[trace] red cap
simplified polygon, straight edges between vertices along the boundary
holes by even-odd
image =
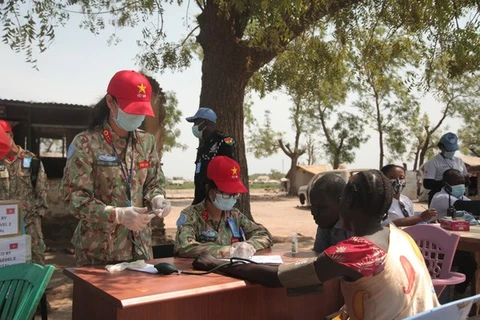
[[[138,72],[131,70],[123,70],[116,73],[111,79],[106,92],[115,97],[120,108],[127,114],[140,115],[155,116],[150,102],[151,98],[152,90],[151,86],[147,78]]]
[[[10,150],[11,148],[11,143],[10,139],[3,129],[4,125],[3,124],[4,120],[0,120],[2,123],[0,126],[0,159],[3,159]]]
[[[11,126],[8,122],[4,120],[0,120],[0,127],[6,132],[12,132],[12,130]]]
[[[238,163],[234,160],[226,156],[217,156],[212,159],[209,163],[207,169],[207,178],[214,181],[218,188],[223,192],[232,194],[237,193],[247,193],[247,188],[243,184],[240,179],[240,167]]]

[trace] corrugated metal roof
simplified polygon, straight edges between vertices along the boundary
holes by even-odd
[[[467,167],[471,167],[473,169],[480,170],[480,157],[466,156],[459,156],[459,158],[461,158],[467,166]]]
[[[44,106],[49,106],[68,107],[89,108],[94,107],[91,105],[83,105],[67,103],[49,102],[45,102],[25,101],[20,100],[4,99],[0,99],[0,104],[4,104],[15,105],[15,104],[20,105]]]
[[[326,171],[331,169],[332,168],[328,165],[297,165],[297,169],[299,168],[308,172],[315,174]]]

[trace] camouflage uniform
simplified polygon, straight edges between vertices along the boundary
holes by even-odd
[[[66,165],[60,187],[61,196],[68,206],[69,211],[80,220],[72,238],[72,243],[75,247],[76,261],[78,265],[97,264],[141,259],[145,258],[144,251],[152,258],[151,242],[152,232],[149,224],[144,230],[137,232],[132,232],[124,226],[115,224],[111,214],[114,207],[128,207],[127,184],[112,146],[108,142],[103,133],[107,132],[125,168],[130,172],[132,156],[132,138],[128,141],[115,135],[106,122],[103,130],[98,129],[84,131],[76,136],[69,148]],[[133,172],[131,186],[131,205],[138,207],[147,207],[151,210],[151,201],[156,195],[165,194],[165,179],[162,171],[154,137],[142,130],[134,130],[135,142]]]
[[[36,158],[35,154],[18,146],[19,150],[13,159],[6,158],[0,162],[0,200],[16,200],[20,201],[20,211],[27,234],[31,236],[32,246],[32,261],[38,264],[44,265],[45,245],[42,231],[41,220],[48,208],[47,202],[48,180],[41,161],[34,190],[31,178],[31,160]]]
[[[238,226],[243,229],[247,242],[253,246],[256,250],[260,250],[271,247],[273,243],[272,237],[269,231],[261,225],[251,221],[236,208],[222,214],[221,220],[217,223],[212,220],[206,208],[206,199],[198,204],[189,206],[182,211],[177,223],[177,229],[175,247],[175,253],[182,257],[197,257],[201,252],[206,251],[218,258],[229,258],[231,244],[240,240],[234,238],[227,224],[227,218],[233,218]]]

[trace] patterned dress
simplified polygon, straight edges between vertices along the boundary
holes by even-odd
[[[407,234],[394,226],[390,225],[389,247],[387,252],[370,241],[360,237],[353,237],[337,244],[324,251],[326,255],[336,262],[354,270],[364,276],[355,282],[341,281],[341,288],[345,300],[345,304],[341,311],[341,319],[403,319],[439,305],[428,270],[422,255],[413,239]]]

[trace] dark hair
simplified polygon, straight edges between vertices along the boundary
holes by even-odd
[[[380,221],[386,214],[391,205],[393,196],[393,190],[389,179],[379,170],[369,170],[365,171],[362,171],[353,176],[344,189],[342,196],[342,205],[346,206],[346,208],[354,208],[354,210],[358,211],[367,216],[370,216]]]
[[[329,197],[337,199],[341,196],[345,186],[346,182],[340,177],[333,173],[327,173],[315,181],[310,192],[310,198],[314,197],[321,193],[325,193]]]
[[[401,166],[393,164],[388,164],[381,168],[381,172],[385,175],[387,175],[389,171],[395,168],[398,168],[404,171],[405,173],[405,168]]]
[[[103,127],[104,122],[107,121],[110,115],[110,110],[107,104],[106,100],[106,96],[105,96],[95,105],[90,114],[88,129],[90,130]],[[113,96],[111,97],[115,100]]]
[[[206,199],[210,201],[209,197],[208,196],[209,190],[213,189],[217,189],[217,186],[214,181],[206,177],[205,177],[203,181],[203,184],[205,189]]]
[[[456,178],[462,177],[463,179],[463,175],[459,170],[453,169],[449,169],[445,171],[444,172],[442,178],[443,182],[445,182],[449,184],[451,184],[451,181]]]

